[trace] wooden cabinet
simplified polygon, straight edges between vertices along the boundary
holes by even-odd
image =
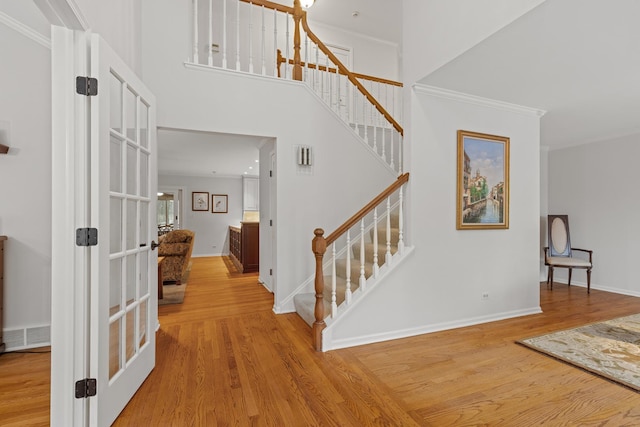
[[[230,252],[231,258],[238,270],[242,273],[255,272],[259,270],[259,223],[255,222],[242,222],[240,228],[231,226],[229,227],[230,235]]]
[[[5,236],[0,236],[0,353],[4,352],[5,348],[5,344],[3,338],[3,309],[3,299],[4,279],[3,281],[4,273],[4,241],[8,238]]]
[[[243,210],[248,211],[259,211],[259,178],[247,177],[243,177]]]

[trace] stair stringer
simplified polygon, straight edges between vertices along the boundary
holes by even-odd
[[[402,253],[398,252],[391,257],[391,262],[383,264],[380,268],[377,277],[372,276],[366,280],[365,289],[359,288],[353,292],[351,303],[347,305],[343,303],[338,308],[337,314],[334,318],[329,315],[325,318],[326,327],[322,333],[322,351],[328,351],[333,349],[350,347],[354,345],[370,344],[378,341],[374,339],[369,340],[365,337],[353,338],[354,344],[350,345],[343,343],[337,347],[333,339],[333,333],[339,326],[341,322],[350,316],[357,315],[358,307],[367,303],[367,296],[378,287],[382,286],[391,272],[401,267],[405,260],[413,254],[414,250],[414,246],[405,246]]]

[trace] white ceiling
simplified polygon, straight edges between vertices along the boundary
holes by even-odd
[[[425,78],[420,82],[428,85],[544,110],[541,127],[541,144],[553,149],[608,139],[640,132],[640,24],[640,0],[549,0]]]
[[[258,175],[259,171],[259,146],[267,138],[245,135],[239,135],[160,128],[158,132],[158,170],[160,174],[169,175],[179,175],[213,177],[236,177],[244,175]]]

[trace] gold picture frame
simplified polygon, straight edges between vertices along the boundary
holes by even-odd
[[[471,229],[509,229],[509,152],[510,138],[506,137],[463,130],[457,130],[457,191],[456,228],[460,230]]]

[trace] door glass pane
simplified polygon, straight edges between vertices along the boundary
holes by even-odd
[[[110,253],[113,254],[122,251],[122,234],[123,230],[122,223],[122,200],[115,197],[110,197]]]
[[[148,114],[149,110],[147,105],[142,102],[139,103],[140,109],[140,135],[139,137],[140,141],[140,145],[145,148],[148,148],[148,142],[149,138],[148,131],[149,133],[148,124]]]
[[[122,110],[122,83],[115,75],[111,74],[110,81],[110,127],[118,132],[122,132],[122,118],[121,114]]]
[[[150,203],[145,201],[140,201],[140,219],[139,223],[140,225],[139,244],[149,244],[150,242],[148,237],[149,221],[149,207]]]
[[[137,96],[133,93],[128,88],[125,93],[125,116],[126,134],[127,138],[131,139],[132,141],[137,142],[137,136],[136,105]]]
[[[149,178],[148,174],[149,162],[149,155],[141,151],[140,154],[140,195],[143,197],[149,197]]]
[[[127,210],[126,217],[127,215],[126,245],[127,250],[136,248],[137,244],[137,202],[134,200],[127,200],[126,204],[127,206]]]
[[[110,191],[115,192],[122,192],[122,181],[121,177],[122,171],[122,153],[121,148],[122,148],[120,140],[112,136],[111,135],[110,142],[111,140],[110,149]]]
[[[134,333],[135,329],[135,314],[138,310],[135,308],[127,312],[126,317],[126,361],[128,362],[131,358],[136,352],[136,349],[134,345],[135,339]]]
[[[136,259],[136,255],[127,255],[127,266],[126,289],[126,304],[128,305],[132,303],[136,298],[136,282],[137,276],[136,272],[137,270]]]
[[[122,258],[117,258],[110,261],[110,273],[109,302],[110,312],[112,311],[117,312],[120,308],[121,299],[121,295],[122,271]]]
[[[121,354],[121,322],[122,318],[120,318],[115,321],[109,325],[109,379],[113,378],[114,375],[121,369],[122,365],[120,356]]]
[[[148,280],[149,282],[149,264],[150,250],[139,253],[140,267],[140,292],[139,296],[141,298],[147,294],[149,285]]]
[[[131,145],[127,145],[127,194],[134,195],[138,194],[137,193],[136,183],[137,179],[137,149]]]
[[[148,304],[148,300],[144,300],[140,305],[139,312],[140,317],[139,320],[139,347],[142,347],[147,341],[147,330]]]

